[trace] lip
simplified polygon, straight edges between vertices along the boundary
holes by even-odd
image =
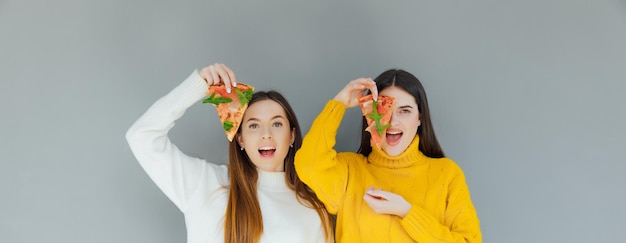
[[[258,151],[261,158],[269,159],[273,158],[276,152],[276,147],[272,145],[263,145],[259,147],[257,151]],[[264,152],[267,151],[269,152]]]
[[[385,142],[386,142],[388,146],[394,146],[400,143],[402,139],[403,133],[401,130],[397,129],[389,129],[386,131],[385,138]],[[391,140],[390,140],[390,135],[398,136]]]

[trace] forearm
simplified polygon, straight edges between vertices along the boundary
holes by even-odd
[[[314,121],[308,133],[304,138],[302,146],[297,152],[295,160],[295,164],[298,175],[302,181],[314,190],[317,195],[327,206],[331,213],[336,212],[340,200],[345,192],[345,186],[347,178],[347,166],[339,161],[338,162],[337,153],[334,149],[336,141],[335,137],[342,118],[345,112],[345,107],[342,103],[331,100],[326,105],[324,109]]]
[[[419,242],[482,242],[482,237],[479,220],[477,214],[470,197],[469,191],[463,173],[457,165],[451,162],[451,168],[448,174],[452,176],[447,181],[447,195],[440,200],[445,200],[445,211],[441,221],[433,215],[433,213],[425,209],[414,204],[407,216],[402,219],[401,224],[413,239]]]
[[[189,107],[204,97],[207,89],[206,82],[194,71],[185,81],[154,103],[131,127],[126,134],[126,138],[133,153],[143,168],[150,177],[169,198],[182,210],[188,197],[196,188],[200,179],[205,177],[207,163],[200,159],[187,156],[174,145],[168,137],[168,133],[173,126],[176,120],[180,118]]]
[[[475,225],[470,224],[457,228],[451,229],[450,227],[440,223],[431,213],[419,207],[413,206],[405,218],[402,219],[401,224],[409,235],[417,242],[481,242],[482,240],[477,224]]]
[[[203,85],[202,80],[195,71],[185,81],[154,103],[129,129],[126,134],[126,138],[134,154],[142,165],[146,164],[145,167],[152,168],[152,165],[145,163],[167,163],[167,159],[173,159],[172,157],[180,151],[172,144],[168,137],[168,133],[173,127],[176,120],[182,117],[186,109],[203,97],[207,88],[206,83]],[[160,155],[167,157],[163,159],[143,159],[149,155]],[[150,156],[158,158],[160,156]]]

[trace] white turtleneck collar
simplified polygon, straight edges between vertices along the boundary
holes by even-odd
[[[272,172],[264,171],[260,169],[257,169],[258,175],[258,187],[266,190],[275,191],[290,191],[291,189],[287,186],[285,178],[285,172]]]

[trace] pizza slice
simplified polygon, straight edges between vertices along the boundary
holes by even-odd
[[[386,129],[390,127],[390,123],[392,112],[393,103],[396,102],[394,98],[386,96],[378,96],[378,100],[374,101],[371,94],[358,98],[362,113],[365,118],[367,122],[368,126],[365,130],[371,134],[371,144],[380,147],[384,138],[385,132],[386,134]]]
[[[225,85],[215,85],[209,86],[207,93],[209,97],[202,101],[204,103],[211,103],[216,109],[224,130],[229,141],[232,141],[241,123],[244,114],[252,97],[254,90],[254,86],[238,83],[236,87],[232,87],[232,93],[227,93]]]

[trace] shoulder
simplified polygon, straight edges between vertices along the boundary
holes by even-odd
[[[206,162],[208,166],[206,168],[209,173],[205,175],[208,176],[208,179],[215,178],[219,184],[223,186],[228,186],[230,182],[229,183],[229,178],[228,165],[224,164],[216,164],[208,162]]]
[[[436,171],[440,171],[449,177],[463,176],[463,172],[461,168],[456,162],[449,158],[445,157],[441,158],[430,158],[431,162],[431,167],[435,168]]]
[[[337,161],[346,165],[349,169],[349,170],[354,172],[362,170],[368,164],[367,159],[367,157],[359,153],[353,152],[341,152],[337,154]]]
[[[204,161],[218,174],[222,174],[228,176],[228,170],[229,168],[227,164],[217,164],[209,162],[206,162],[206,160]]]
[[[341,152],[337,153],[337,159],[340,161],[344,161],[349,163],[352,162],[357,162],[365,160],[367,160],[367,158],[363,155],[359,153],[351,152]]]

